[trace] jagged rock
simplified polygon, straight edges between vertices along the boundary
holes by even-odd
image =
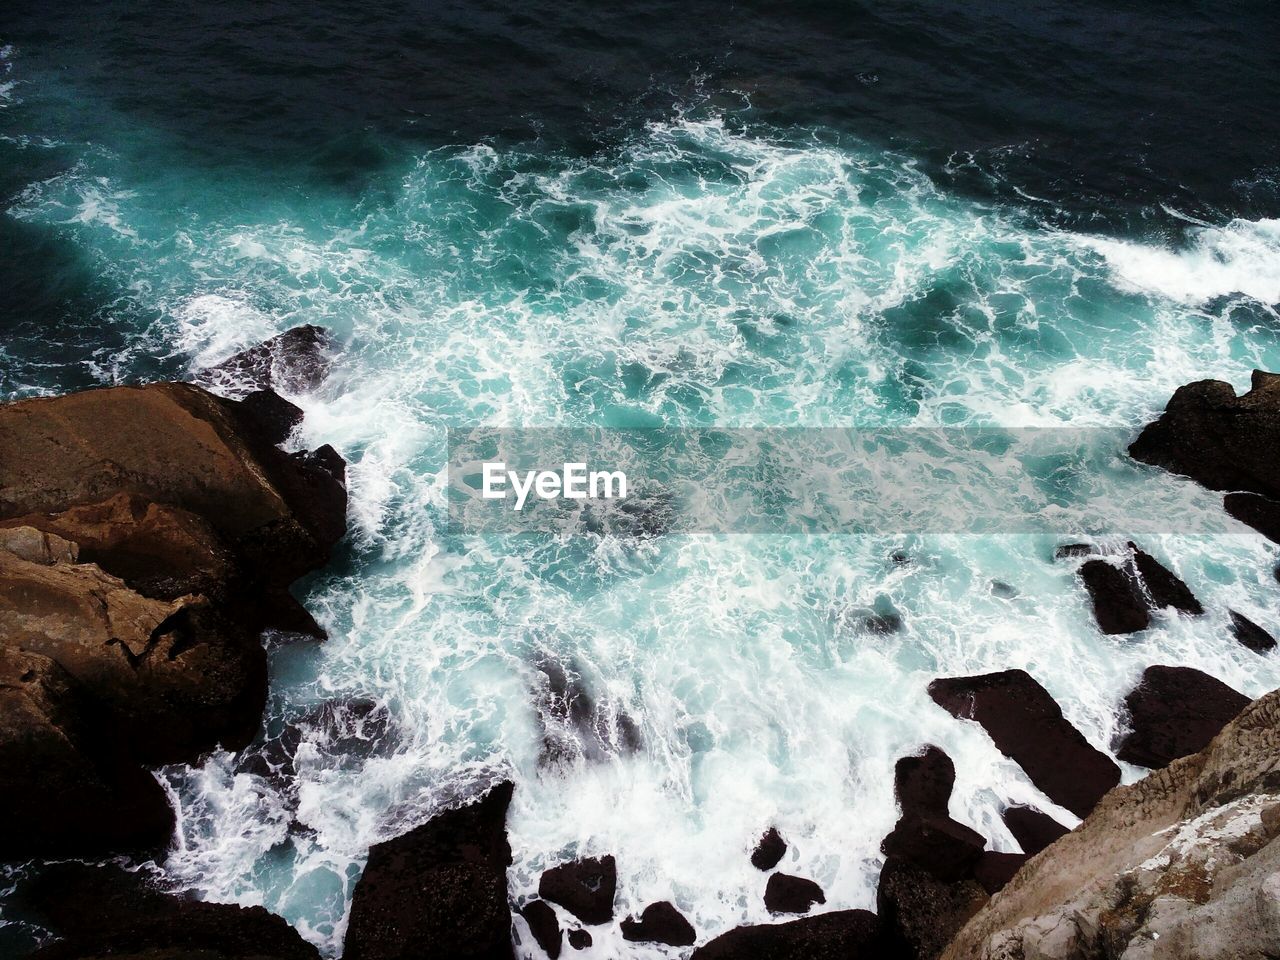
[[[601,858],[587,858],[559,865],[543,872],[539,885],[539,896],[562,906],[584,923],[594,925],[608,922],[613,916],[613,903],[616,890],[616,864],[612,855]]]
[[[1268,652],[1277,646],[1277,641],[1269,633],[1252,621],[1231,609],[1230,614],[1233,635],[1240,644],[1253,651],[1260,654]]]
[[[1135,565],[1156,607],[1160,608],[1171,607],[1192,615],[1203,615],[1204,609],[1184,582],[1150,555],[1136,546],[1133,542],[1129,542],[1128,546],[1132,554]]]
[[[1150,614],[1148,604],[1137,579],[1132,573],[1106,560],[1094,559],[1083,563],[1078,572],[1091,599],[1096,621],[1103,632],[1111,635],[1131,633],[1143,630],[1150,626]]]
[[[900,758],[895,765],[895,796],[903,814],[915,814],[923,816],[948,816],[948,807],[955,780],[955,767],[949,756],[939,748],[931,744],[925,746],[920,754]]]
[[[332,361],[333,339],[326,329],[314,325],[306,325],[293,328],[254,347],[245,350],[199,373],[196,379],[231,389],[255,389],[279,388],[294,393],[309,391],[319,386],[328,374]]]
[[[1023,853],[1011,853],[991,851],[983,851],[974,869],[974,879],[990,894],[995,894],[1009,882],[1029,857]]]
[[[807,913],[814,903],[825,904],[825,896],[820,886],[812,880],[775,872],[769,877],[764,897],[765,904],[770,913]]]
[[[1014,670],[980,676],[938,679],[929,684],[929,693],[934,701],[958,718],[974,720],[983,726],[1001,752],[1020,764],[1031,780],[1050,798],[1079,816],[1085,816],[1100,797],[1120,780],[1120,770],[1111,759],[1096,749],[1068,722],[1048,692],[1023,670]]]
[[[1215,678],[1191,668],[1172,666],[1154,666],[1147,668],[1139,685],[1126,696],[1125,702],[1133,728],[1120,742],[1116,754],[1121,760],[1152,768],[1164,767],[1174,760],[1200,751],[1249,703],[1249,699]]]
[[[201,597],[166,602],[143,597],[93,564],[36,564],[0,550],[0,643],[38,653],[57,662],[110,715],[121,751],[144,763],[157,764],[191,759],[221,743],[232,749],[248,744],[258,727],[266,695],[266,656],[254,637],[223,618]]]
[[[1055,548],[1054,556],[1054,560],[1071,559],[1095,554],[1099,551],[1091,544],[1085,543],[1070,543],[1061,545]]]
[[[52,565],[58,563],[77,563],[79,558],[79,545],[75,543],[27,524],[12,521],[8,526],[0,525],[0,551],[7,552],[23,560],[43,565]]]
[[[532,900],[521,909],[521,913],[528,924],[535,941],[551,960],[557,960],[562,950],[563,937],[555,911],[548,903],[542,900]]]
[[[249,429],[256,430],[264,442],[274,445],[284,443],[304,419],[303,411],[271,390],[263,389],[249,394],[239,401],[236,410]]]
[[[1257,493],[1230,493],[1224,499],[1224,509],[1234,518],[1252,527],[1273,542],[1280,543],[1280,502]]]
[[[311,755],[323,758],[320,762],[329,770],[340,769],[376,756],[386,756],[393,752],[397,741],[398,731],[391,715],[385,706],[369,698],[354,697],[327,701],[284,723],[279,732],[243,753],[237,766],[237,772],[248,772],[285,784],[296,775],[300,749],[304,743],[311,744]]]
[[[163,850],[171,836],[175,820],[165,793],[153,777],[123,757],[91,704],[66,671],[45,656],[0,645],[0,858],[11,861],[33,856],[95,856],[130,850]]]
[[[878,960],[885,955],[880,950],[878,921],[875,915],[865,910],[847,910],[832,912],[782,923],[741,926],[717,937],[693,952],[691,960]]]
[[[685,917],[669,902],[663,901],[647,906],[643,911],[639,920],[629,917],[622,921],[621,928],[624,939],[639,942],[652,942],[675,946],[690,946],[697,940],[695,930]]]
[[[951,882],[940,880],[926,869],[890,856],[882,868],[877,890],[877,912],[883,931],[885,951],[881,956],[911,960],[931,960],[938,955],[950,939],[987,901],[989,895],[973,877]]]
[[[142,874],[129,873],[119,868],[65,863],[43,869],[34,879],[20,885],[16,907],[27,917],[64,938],[36,952],[31,960],[95,960],[109,956],[145,960],[320,960],[317,949],[303,940],[284,920],[259,906],[247,907],[174,898],[148,886]]]
[[[366,868],[354,892],[343,956],[347,960],[511,960],[513,949],[506,877],[512,854],[506,836],[505,819],[514,786],[508,782],[497,785],[477,801],[439,814],[406,834],[372,847]]]
[[[545,767],[571,762],[580,758],[595,762],[616,753],[634,753],[641,745],[640,734],[634,722],[624,711],[605,703],[597,704],[591,696],[581,675],[552,659],[545,658],[535,663],[540,675],[534,692],[536,705],[543,730],[543,740],[538,764]]]
[[[1028,864],[969,921],[946,949],[943,960],[1001,960],[1037,957],[1073,960],[1123,956],[1127,960],[1265,960],[1280,955],[1280,912],[1275,879],[1280,872],[1280,790],[1276,745],[1280,740],[1280,694],[1278,690],[1248,705],[1202,752],[1176,760],[1132,785],[1113,788],[1081,825]]]
[[[761,837],[750,858],[752,864],[757,870],[767,871],[773,869],[781,860],[787,849],[787,844],[775,827],[770,827]]]
[[[1050,816],[1035,808],[1027,806],[1014,806],[1003,811],[1002,818],[1027,856],[1033,856],[1067,833],[1068,829]]]
[[[593,942],[591,935],[587,930],[580,928],[574,928],[569,931],[567,937],[569,943],[572,948],[576,950],[581,950],[589,948]]]

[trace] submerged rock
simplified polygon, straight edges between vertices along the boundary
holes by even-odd
[[[765,904],[770,913],[807,913],[814,904],[825,904],[825,896],[820,886],[812,880],[775,872],[769,877],[764,897]]]
[[[1106,560],[1096,559],[1085,562],[1078,571],[1091,600],[1096,621],[1103,633],[1112,635],[1138,632],[1150,626],[1151,619],[1148,604],[1137,579],[1132,573]]]
[[[691,960],[880,960],[879,925],[875,914],[865,910],[836,911],[783,923],[741,926],[717,937],[693,952]]]
[[[642,745],[639,731],[635,723],[621,708],[609,703],[597,703],[588,691],[583,677],[574,669],[547,657],[535,663],[540,676],[534,692],[536,705],[543,730],[543,739],[538,764],[544,767],[573,762],[578,759],[597,761],[618,753],[634,753]]]
[[[1054,560],[1071,559],[1092,555],[1099,552],[1092,544],[1084,543],[1070,543],[1060,545],[1054,549]]]
[[[521,909],[521,913],[528,925],[535,941],[551,960],[557,960],[562,950],[563,937],[555,911],[548,903],[542,900],[532,900]]]
[[[1280,916],[1277,912],[1276,878],[1280,868],[1280,796],[1277,792],[1276,745],[1280,740],[1280,690],[1251,703],[1201,752],[1175,761],[1137,783],[1112,789],[1082,824],[1020,870],[1015,878],[968,922],[943,953],[944,960],[1006,960],[1013,957],[1093,958],[1098,957],[1138,957],[1154,960],[1265,960],[1280,955]]]
[[[1231,609],[1230,614],[1233,635],[1240,644],[1253,651],[1260,654],[1268,652],[1277,646],[1277,641],[1269,633],[1252,621]]]
[[[992,580],[989,585],[991,594],[996,597],[1002,599],[1014,599],[1020,594],[1016,588],[1004,581],[998,580]]]
[[[767,871],[773,869],[781,860],[787,850],[787,844],[775,827],[770,827],[762,836],[751,855],[751,863],[758,870]]]
[[[569,931],[567,937],[569,943],[572,948],[576,950],[582,950],[591,947],[593,942],[591,935],[587,930],[580,928],[574,928]]]
[[[1033,807],[1027,806],[1013,806],[1003,811],[1002,818],[1027,856],[1033,856],[1070,831],[1070,830],[1048,815]]]
[[[1150,768],[1163,768],[1174,760],[1200,751],[1249,703],[1249,699],[1215,678],[1191,668],[1174,666],[1151,666],[1145,671],[1141,683],[1124,698],[1133,729],[1121,739],[1116,754],[1120,759]]]
[[[646,906],[638,921],[630,916],[622,921],[621,928],[623,938],[630,941],[659,943],[674,946],[690,946],[696,941],[696,932],[686,918],[669,902],[663,901]]]
[[[333,339],[326,329],[314,325],[306,325],[293,328],[254,347],[245,350],[199,373],[196,378],[202,382],[216,384],[225,388],[262,390],[276,388],[296,393],[312,390],[319,386],[327,376],[332,363]]]
[[[1121,771],[1109,757],[1092,747],[1068,721],[1047,691],[1023,670],[1013,670],[984,675],[933,680],[928,691],[934,701],[958,718],[974,720],[982,725],[1002,753],[1019,763],[1036,786],[1054,801],[1079,816],[1085,816],[1106,791],[1118,783]]]
[[[563,864],[544,871],[539,882],[539,896],[562,906],[584,923],[593,925],[606,923],[613,918],[613,905],[616,889],[616,864],[612,855],[599,858],[587,858]]]
[[[477,801],[439,814],[428,822],[392,840],[375,845],[353,896],[343,956],[345,960],[510,960],[513,952],[506,874],[512,859],[504,822],[514,786],[509,782],[497,785]]]
[[[144,873],[129,873],[117,867],[66,863],[42,869],[34,879],[21,885],[16,896],[16,911],[62,938],[32,954],[32,960],[95,960],[109,956],[158,960],[320,960],[317,949],[303,940],[286,921],[259,906],[247,907],[171,897],[148,885]]]

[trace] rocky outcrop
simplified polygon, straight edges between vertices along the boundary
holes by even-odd
[[[1026,855],[1033,856],[1070,831],[1067,828],[1037,808],[1026,806],[1013,806],[1002,812],[1002,819],[1019,844]]]
[[[770,876],[766,886],[764,901],[767,909],[773,914],[788,913],[798,914],[807,913],[814,904],[823,904],[827,901],[820,886],[812,880],[781,873],[775,873]]]
[[[1013,670],[980,676],[939,679],[929,684],[929,693],[936,703],[957,717],[976,721],[986,730],[1000,751],[1021,765],[1034,784],[1050,798],[1079,816],[1085,816],[1106,791],[1119,782],[1120,772],[1114,761],[1093,747],[1064,717],[1060,708],[1046,690],[1023,670]]]
[[[512,960],[514,953],[505,873],[512,859],[505,828],[506,812],[514,789],[510,782],[495,786],[479,800],[441,814],[405,834],[371,848],[367,865],[353,895],[343,960]]]
[[[545,900],[532,900],[521,909],[521,914],[528,925],[535,942],[551,960],[557,960],[561,953],[563,944],[563,935],[555,911]]]
[[[1139,685],[1126,696],[1124,700],[1132,729],[1119,742],[1116,754],[1119,759],[1150,768],[1164,767],[1174,760],[1200,751],[1249,703],[1249,699],[1215,678],[1192,668],[1173,666],[1153,666],[1147,668]]]
[[[635,752],[641,744],[639,730],[628,714],[615,704],[595,701],[587,689],[585,681],[578,671],[549,658],[543,658],[536,663],[538,674],[534,695],[538,716],[543,728],[543,737],[539,760],[541,766],[555,766],[579,760],[598,761],[612,755]]]
[[[563,907],[584,923],[593,925],[606,923],[613,918],[613,907],[617,882],[616,863],[614,857],[610,855],[600,858],[587,858],[559,865],[544,871],[540,879],[539,896]]]
[[[0,826],[0,857],[97,853],[164,845],[172,820],[157,810],[155,781],[136,766],[192,761],[218,745],[236,750],[250,742],[259,730],[266,694],[266,658],[257,636],[267,626],[319,630],[287,589],[295,578],[324,564],[345,529],[344,463],[333,453],[288,455],[271,444],[292,414],[279,398],[236,404],[184,383],[100,389],[0,406],[0,646],[10,661],[31,656],[42,666],[6,693],[0,718],[9,763],[0,805],[20,810],[49,791],[41,779],[84,787]],[[81,816],[90,797],[101,811],[90,821]],[[58,826],[53,810],[67,811],[67,821]]]
[[[272,388],[298,393],[314,389],[320,385],[329,372],[335,346],[331,335],[323,328],[312,324],[293,328],[254,347],[245,350],[197,374],[197,380],[231,392]]]
[[[776,867],[786,852],[788,846],[776,827],[770,827],[761,837],[751,855],[751,863],[758,870],[767,871]]]
[[[1127,554],[1110,560],[1092,559],[1082,564],[1079,574],[1090,596],[1096,619],[1101,630],[1108,634],[1126,634],[1146,629],[1151,623],[1151,611],[1172,608],[1182,613],[1194,616],[1203,614],[1205,610],[1183,580],[1135,544],[1129,541]]]
[[[1256,653],[1263,654],[1275,649],[1277,642],[1269,633],[1257,624],[1233,610],[1229,612],[1231,623],[1232,634],[1240,644]]]
[[[878,921],[874,913],[864,910],[844,910],[777,924],[750,925],[734,928],[692,952],[692,960],[879,960],[886,955],[881,950]]]
[[[621,928],[623,938],[630,941],[657,943],[673,946],[691,946],[696,940],[695,930],[685,917],[669,902],[663,901],[646,906],[639,919],[628,917],[622,921]]]
[[[11,909],[27,920],[55,932],[59,939],[34,953],[31,960],[94,960],[105,957],[158,960],[320,960],[317,949],[304,941],[284,920],[257,906],[245,908],[172,897],[149,885],[145,873],[129,873],[117,867],[92,867],[69,863],[44,868],[35,878],[21,885]]]
[[[1280,755],[1280,694],[1279,690],[1249,704],[1202,752],[1176,760],[1137,783],[1112,789],[1080,826],[1032,859],[1013,880],[967,923],[943,954],[945,960],[1091,960],[1104,957],[1133,960],[1266,960],[1280,954]]]

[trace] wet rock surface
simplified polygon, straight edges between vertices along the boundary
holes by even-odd
[[[1196,753],[1205,748],[1218,733],[1248,705],[1249,699],[1215,678],[1192,668],[1173,666],[1153,666],[1146,670],[1139,685],[1126,696],[1125,702],[1132,728],[1120,741],[1116,754],[1121,760],[1152,768],[1166,767],[1173,760]]]
[[[534,900],[522,907],[521,913],[529,927],[535,942],[551,960],[556,960],[560,955],[563,944],[563,936],[555,911],[546,901]]]
[[[1277,647],[1277,642],[1273,636],[1257,624],[1235,611],[1229,611],[1233,636],[1243,646],[1259,654],[1267,653]]]
[[[1151,622],[1149,607],[1140,584],[1133,572],[1106,560],[1092,559],[1080,566],[1079,575],[1090,597],[1096,621],[1103,633],[1112,635],[1132,633],[1147,629]]]
[[[576,860],[548,869],[540,877],[539,896],[563,907],[584,923],[593,925],[606,923],[613,918],[613,907],[617,881],[616,862],[612,856]]]
[[[753,851],[750,859],[753,866],[758,870],[767,871],[772,869],[781,861],[787,850],[787,844],[776,828],[771,827],[762,836]]]
[[[663,901],[648,906],[643,910],[639,919],[628,917],[622,921],[621,928],[623,937],[630,941],[657,943],[675,946],[690,946],[697,940],[695,930],[685,917],[669,902]]]
[[[271,388],[297,393],[314,389],[322,383],[329,371],[335,346],[332,336],[323,328],[312,324],[293,328],[258,345],[240,352],[225,360],[198,373],[197,381],[231,390],[244,389],[264,390]]]
[[[825,896],[820,886],[812,880],[781,873],[774,873],[769,877],[764,896],[765,904],[770,913],[778,914],[787,913],[795,914],[808,912],[814,904],[822,904],[826,902]]]
[[[1069,829],[1045,813],[1033,807],[1025,806],[1016,806],[1005,809],[1001,817],[1027,856],[1033,856],[1067,833]]]
[[[875,914],[865,910],[845,910],[832,912],[782,923],[741,926],[729,931],[695,950],[691,960],[878,960],[885,955],[881,951],[878,922]]]

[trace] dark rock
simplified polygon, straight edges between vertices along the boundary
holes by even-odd
[[[1246,493],[1229,493],[1224,499],[1224,508],[1234,518],[1252,527],[1273,542],[1280,543],[1280,502],[1258,494]]]
[[[581,950],[589,948],[593,942],[591,935],[587,930],[580,928],[575,928],[568,931],[568,941],[571,947],[576,950]]]
[[[1122,738],[1116,754],[1120,759],[1150,768],[1163,768],[1174,760],[1200,751],[1249,703],[1249,699],[1215,678],[1191,668],[1171,666],[1151,666],[1145,671],[1141,683],[1124,698],[1134,729]]]
[[[1055,550],[1054,555],[1055,560],[1069,559],[1092,555],[1098,552],[1096,548],[1092,545],[1087,543],[1071,543],[1058,546]]]
[[[312,324],[293,328],[254,347],[245,350],[199,373],[196,378],[203,382],[234,388],[259,390],[277,388],[296,393],[316,389],[326,377],[332,362],[333,340],[324,328]]]
[[[1106,792],[1120,781],[1120,770],[1109,757],[1092,747],[1064,716],[1048,692],[1022,669],[979,676],[939,679],[928,685],[931,698],[958,718],[974,720],[983,726],[1002,753],[1019,763],[1035,785],[1056,802],[1083,818]]]
[[[883,930],[884,952],[876,956],[907,960],[930,960],[939,956],[953,936],[987,901],[989,895],[975,879],[966,879],[955,882],[945,882],[918,866],[889,857],[882,869],[877,890],[877,911]]]
[[[974,879],[990,894],[994,894],[1004,887],[1013,877],[1021,866],[1029,859],[1028,855],[1021,853],[1005,853],[993,851],[984,851],[974,870]]]
[[[807,913],[814,903],[825,904],[825,896],[819,885],[810,880],[781,873],[774,873],[769,877],[764,897],[766,908],[772,913]]]
[[[1198,615],[1203,614],[1204,609],[1184,582],[1155,559],[1131,542],[1127,544],[1132,552],[1134,562],[1156,607],[1160,608],[1173,607],[1187,614]]]
[[[880,951],[878,919],[867,910],[846,910],[832,912],[782,923],[742,926],[722,934],[693,952],[691,960],[878,960],[886,955]]]
[[[893,831],[882,841],[881,850],[887,857],[910,863],[927,871],[943,882],[953,882],[970,876],[983,851],[985,840],[980,834],[946,816],[923,816],[916,814],[904,814],[898,821]]]
[[[890,552],[890,560],[895,564],[906,564],[911,562],[911,557],[904,549],[896,549]]]
[[[257,431],[263,441],[272,445],[283,444],[304,418],[303,411],[270,389],[254,391],[239,401],[236,410],[248,429]]]
[[[1015,598],[1019,595],[1019,591],[1011,585],[1003,581],[997,580],[992,580],[990,584],[990,591],[994,597],[1002,599],[1011,599]]]
[[[1002,816],[1005,823],[1027,856],[1033,856],[1061,837],[1069,833],[1069,829],[1038,809],[1028,806],[1016,806],[1005,809]]]
[[[37,877],[21,885],[15,898],[17,911],[63,938],[33,954],[33,960],[87,960],[111,956],[157,960],[320,960],[317,949],[304,941],[283,919],[258,906],[246,907],[171,897],[148,885],[144,874],[127,872],[117,867],[65,863],[42,869]]]
[[[663,901],[647,906],[643,911],[638,921],[630,917],[622,921],[621,928],[624,939],[631,941],[660,943],[673,946],[690,946],[697,940],[695,930],[685,917],[669,902]]]
[[[1131,633],[1146,629],[1150,624],[1149,608],[1138,581],[1132,573],[1105,560],[1096,559],[1085,562],[1079,569],[1079,574],[1091,598],[1095,617],[1101,630],[1110,635]]]
[[[1255,370],[1250,391],[1238,398],[1232,385],[1221,381],[1205,380],[1183,386],[1176,391],[1158,420],[1146,426],[1128,450],[1134,459],[1191,477],[1211,490],[1246,491],[1280,500],[1280,472],[1275,468],[1280,461],[1280,377]]]
[[[304,742],[312,744],[326,769],[335,770],[356,766],[372,757],[390,755],[395,749],[399,733],[387,708],[373,699],[357,697],[326,701],[283,725],[278,733],[264,739],[262,743],[243,753],[237,766],[237,772],[247,772],[266,777],[280,783],[286,783],[295,776],[298,751]]]
[[[760,870],[765,871],[773,869],[781,860],[787,849],[787,844],[775,827],[770,827],[762,836],[750,858],[753,866]]]
[[[856,622],[858,629],[866,633],[883,636],[897,633],[902,629],[903,623],[901,615],[895,612],[888,613],[872,613],[857,618]]]
[[[0,859],[12,861],[30,857],[97,856],[124,851],[162,851],[171,838],[175,819],[165,794],[155,779],[114,748],[109,730],[71,676],[55,662],[38,654],[0,646]]]
[[[948,755],[935,745],[926,745],[920,754],[901,758],[895,763],[895,793],[897,801],[903,814],[947,817],[949,801],[955,781],[955,767]]]
[[[354,891],[343,957],[351,960],[512,960],[513,948],[506,876],[511,857],[504,821],[514,786],[509,782],[496,785],[478,801],[440,814],[406,834],[371,848],[368,863]]]
[[[1252,621],[1232,609],[1230,613],[1233,635],[1240,644],[1257,653],[1265,653],[1277,647],[1277,642],[1269,633]]]
[[[549,904],[541,900],[533,900],[522,908],[521,913],[528,924],[535,941],[552,960],[557,960],[562,950],[563,937],[555,911]]]
[[[616,862],[610,854],[602,858],[587,858],[563,864],[544,871],[539,882],[539,895],[565,908],[584,923],[594,925],[608,922],[613,916],[613,903],[616,890]]]
[[[543,741],[539,759],[539,766],[553,766],[581,759],[598,761],[615,754],[636,752],[642,744],[639,730],[634,722],[624,711],[607,703],[596,703],[586,688],[585,680],[577,671],[549,658],[544,658],[535,664],[541,676],[534,692],[536,705],[543,730]]]

